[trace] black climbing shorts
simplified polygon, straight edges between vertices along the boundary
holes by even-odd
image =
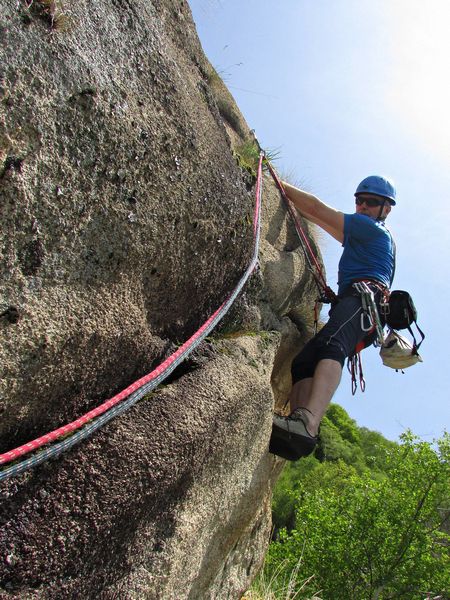
[[[350,287],[331,309],[329,313],[330,317],[328,321],[315,337],[310,340],[292,362],[291,371],[293,384],[303,379],[313,377],[315,369],[319,361],[325,359],[335,360],[343,366],[346,358],[354,354],[357,346],[364,340],[364,347],[368,346],[375,340],[377,335],[376,330],[370,333],[363,330],[361,320],[362,314],[362,301],[360,295]],[[379,289],[374,289],[375,295],[375,300],[378,306],[381,295]]]

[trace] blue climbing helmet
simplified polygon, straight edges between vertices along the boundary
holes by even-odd
[[[362,180],[359,184],[354,195],[357,196],[363,193],[368,193],[387,198],[391,205],[395,205],[396,191],[393,183],[383,176],[371,175]]]

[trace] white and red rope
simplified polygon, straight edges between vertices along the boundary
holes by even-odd
[[[258,168],[255,197],[254,226],[253,231],[254,235],[253,254],[250,264],[235,288],[227,299],[187,341],[162,363],[151,372],[133,383],[121,392],[75,420],[29,442],[0,455],[0,466],[17,460],[32,452],[37,452],[33,456],[0,471],[0,481],[9,477],[17,475],[51,457],[56,456],[90,435],[97,429],[116,416],[126,410],[170,375],[173,371],[199,344],[214,328],[225,315],[257,265],[259,248],[261,209],[262,181],[262,167],[263,155],[261,152]],[[69,438],[60,442],[56,441],[70,434]],[[52,443],[51,447],[40,449]]]

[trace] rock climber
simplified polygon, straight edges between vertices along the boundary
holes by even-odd
[[[338,293],[336,301],[332,303],[329,320],[323,327],[304,347],[294,359],[291,366],[292,388],[289,397],[290,416],[274,415],[270,451],[289,460],[294,460],[312,453],[318,442],[319,425],[339,384],[345,359],[353,355],[358,346],[371,344],[376,337],[376,332],[369,333],[364,325],[362,297],[352,284],[364,281],[372,291],[377,307],[391,284],[395,268],[395,246],[391,235],[385,226],[385,219],[396,202],[396,191],[393,183],[384,177],[373,175],[364,179],[357,187],[355,194],[355,214],[345,214],[329,206],[316,197],[287,183],[283,183],[286,194],[303,216],[323,229],[343,245],[343,251],[338,268]]]

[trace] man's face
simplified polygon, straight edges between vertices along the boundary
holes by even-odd
[[[380,206],[384,199],[379,196],[371,194],[360,194],[357,198],[358,202],[362,202],[360,204],[356,203],[356,214],[364,214],[373,218],[376,219],[380,218],[383,219],[390,213],[391,207],[389,200],[386,199],[382,212],[380,217]],[[368,205],[374,203],[377,202],[377,204],[373,206]]]

